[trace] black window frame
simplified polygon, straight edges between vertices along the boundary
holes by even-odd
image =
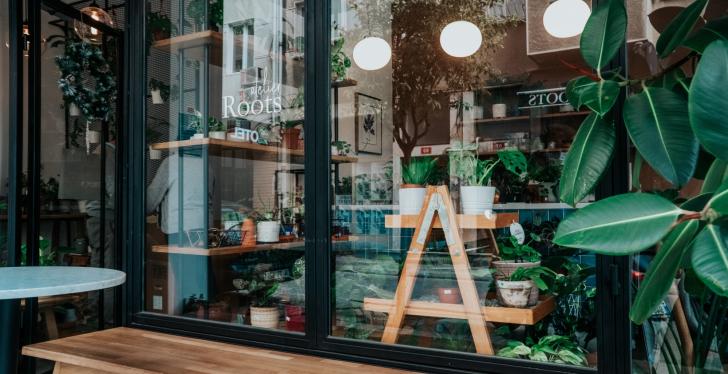
[[[330,288],[331,281],[330,194],[305,194],[306,220],[305,260],[309,268],[306,272],[306,304],[307,316],[305,334],[277,331],[143,312],[145,231],[145,159],[141,156],[146,146],[144,127],[146,122],[146,57],[145,52],[146,0],[127,0],[126,46],[124,62],[127,88],[124,103],[126,116],[124,140],[131,151],[124,154],[122,177],[124,194],[121,230],[125,247],[122,265],[128,276],[127,283],[122,287],[124,315],[121,322],[127,326],[207,339],[403,368],[426,372],[460,373],[467,372],[521,373],[527,370],[533,373],[628,373],[631,365],[630,323],[627,316],[630,303],[629,286],[629,257],[597,256],[598,370],[568,366],[399,345],[384,345],[377,342],[361,341],[330,336],[331,317]],[[330,42],[331,0],[305,0],[305,90],[307,97],[305,116],[308,124],[304,138],[306,153],[304,164],[306,172],[305,187],[306,191],[328,191],[331,184],[329,140],[331,136]],[[611,168],[595,192],[598,199],[627,191],[629,158],[628,138],[623,126],[617,126],[617,146]],[[624,46],[619,55],[606,69],[627,68],[626,54]],[[621,121],[621,101],[615,111],[616,121]],[[593,0],[594,6],[606,0]]]

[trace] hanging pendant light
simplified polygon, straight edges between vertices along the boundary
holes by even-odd
[[[391,60],[391,48],[387,42],[383,39],[378,37],[367,37],[358,42],[353,49],[353,58],[355,62],[361,69],[371,71],[383,68]]]
[[[102,35],[101,31],[89,25],[82,20],[86,17],[102,23],[109,26],[113,26],[113,21],[109,14],[94,3],[93,2],[90,6],[82,8],[80,11],[83,15],[81,20],[74,20],[74,29],[77,35],[83,40],[92,44],[101,44],[102,40]]]
[[[482,34],[476,25],[468,21],[460,20],[448,24],[442,31],[440,37],[440,42],[441,46],[446,53],[454,57],[467,57],[472,55],[478,51],[482,43]]]
[[[549,5],[546,10],[543,17],[543,23],[544,27],[549,34],[557,38],[566,38],[579,35],[583,30],[591,14],[591,10],[587,4],[582,0],[556,0]]]

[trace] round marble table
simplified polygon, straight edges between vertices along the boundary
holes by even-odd
[[[59,266],[25,266],[23,267],[0,267],[0,300],[7,299],[17,299],[85,292],[113,287],[125,283],[126,274],[117,270],[99,268]]]

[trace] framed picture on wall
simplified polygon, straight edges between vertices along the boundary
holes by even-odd
[[[361,93],[356,93],[355,96],[355,143],[357,153],[364,153],[382,155],[382,103],[380,99]]]

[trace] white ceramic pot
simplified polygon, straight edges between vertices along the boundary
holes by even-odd
[[[86,132],[86,136],[88,143],[93,144],[98,144],[100,141],[100,132],[92,130],[89,130]]]
[[[493,118],[505,118],[506,116],[507,108],[506,104],[502,103],[492,104],[492,112]]]
[[[525,281],[515,281],[497,280],[497,293],[500,303],[508,307],[524,308],[528,305],[533,286],[533,282],[529,280]]]
[[[81,114],[80,108],[74,103],[70,103],[69,108],[69,115],[75,117],[80,116]]]
[[[152,90],[150,91],[152,99],[152,103],[155,104],[162,104],[165,102],[164,101],[161,95],[161,90],[157,89],[156,90]]]
[[[274,243],[279,241],[280,223],[277,221],[262,221],[257,223],[257,229],[256,227],[257,237],[257,241],[263,243]]]
[[[462,212],[463,214],[472,215],[481,215],[487,212],[492,212],[496,188],[489,186],[460,186],[460,197]]]
[[[399,197],[400,215],[415,215],[419,214],[424,202],[424,200],[426,193],[426,188],[416,185],[412,185],[404,184],[399,190]]]
[[[265,328],[277,328],[279,321],[279,311],[277,307],[250,307],[251,321],[251,325],[253,326]]]
[[[226,131],[210,131],[209,133],[209,137],[212,139],[226,140]]]
[[[331,155],[337,155],[339,154],[338,149],[336,146],[331,146]]]
[[[161,159],[162,155],[162,151],[161,150],[153,149],[150,145],[149,150],[149,158],[152,160],[157,160]]]
[[[189,138],[193,140],[204,139],[204,134],[201,133],[197,133],[193,135]]]

